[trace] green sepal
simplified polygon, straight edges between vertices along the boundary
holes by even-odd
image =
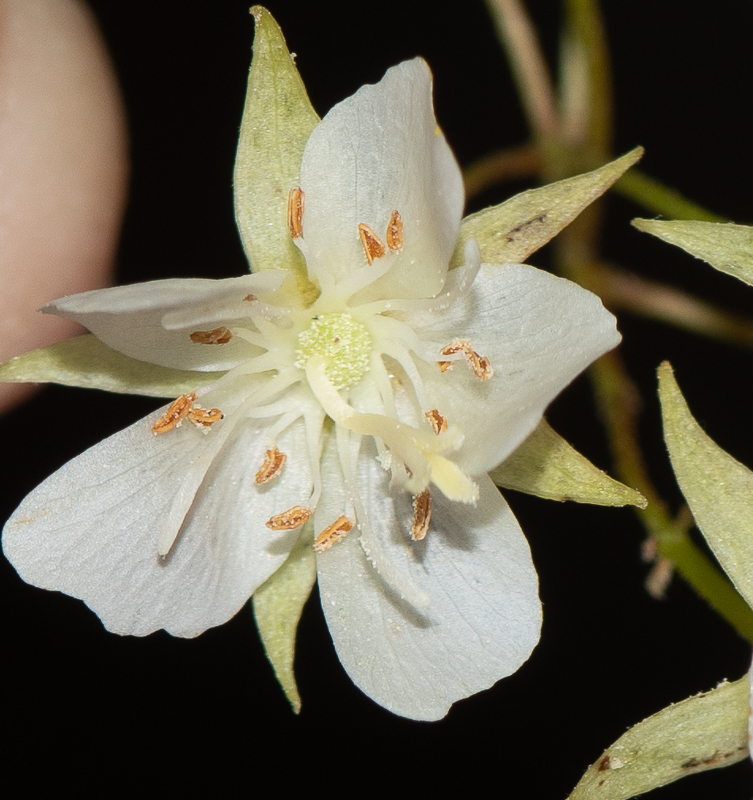
[[[748,757],[749,682],[747,676],[733,683],[724,682],[711,691],[694,696],[666,708],[631,728],[621,737],[587,770],[568,800],[626,800],[694,773],[730,765]]]
[[[522,263],[532,253],[544,245],[575,218],[582,210],[601,195],[631,166],[641,158],[644,150],[640,147],[594,171],[521,193],[501,204],[470,215],[463,220],[457,246],[451,262],[451,268],[463,264],[465,243],[473,237],[478,241],[483,262],[491,264]]]
[[[282,268],[294,271],[304,290],[309,286],[304,258],[292,240],[287,221],[287,206],[290,189],[300,184],[300,168],[304,147],[319,118],[310,103],[304,85],[289,53],[279,27],[269,12],[260,6],[254,6],[251,10],[256,22],[254,46],[234,171],[234,197],[236,221],[245,252],[253,271]]]
[[[492,480],[500,487],[517,490],[543,498],[561,501],[571,500],[576,502],[607,506],[619,506],[632,505],[644,509],[648,502],[639,492],[624,485],[606,475],[579,453],[542,419],[537,428],[502,464],[490,473]]]
[[[300,712],[301,703],[293,671],[296,633],[303,607],[311,592],[316,578],[316,562],[313,547],[313,528],[307,523],[283,565],[255,592],[252,599],[255,619],[267,657],[286,696],[296,714]]]
[[[749,606],[753,607],[753,504],[753,473],[723,450],[705,434],[691,414],[669,364],[665,363],[659,369],[659,395],[661,400],[665,439],[676,478],[697,525],[725,571]]]
[[[93,334],[85,334],[68,340],[34,350],[11,359],[0,366],[0,382],[56,383],[76,387],[99,389],[111,392],[173,398],[214,382],[222,376],[224,372],[202,372],[172,369],[133,359],[105,345]]]
[[[753,285],[753,227],[727,223],[679,220],[673,221],[660,221],[640,219],[635,219],[631,222],[635,227],[683,249],[692,255],[705,261],[718,270]]]

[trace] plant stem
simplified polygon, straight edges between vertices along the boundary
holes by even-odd
[[[640,171],[633,168],[619,179],[613,187],[617,193],[632,200],[647,210],[672,219],[697,220],[716,222],[728,222],[728,220],[683,197],[680,193],[666,186],[659,181]]]

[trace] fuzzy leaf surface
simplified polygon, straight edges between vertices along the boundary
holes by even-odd
[[[94,334],[86,334],[20,355],[0,365],[0,381],[15,382],[50,383],[122,393],[171,398],[193,391],[218,379],[224,373],[202,372],[167,368],[129,357],[105,345]]]
[[[268,658],[295,714],[300,712],[301,702],[293,671],[296,631],[304,605],[310,594],[316,577],[316,564],[310,525],[306,526],[286,561],[253,595],[253,606],[256,623]]]
[[[692,255],[705,261],[718,270],[753,285],[753,227],[727,223],[682,220],[670,221],[636,219],[631,223],[641,231],[649,233],[669,243],[680,247]]]
[[[694,773],[730,765],[748,756],[748,676],[733,683],[724,682],[711,691],[694,696],[666,708],[631,728],[610,747],[586,772],[568,800],[626,800]]]
[[[504,462],[490,473],[490,477],[498,486],[528,493],[542,498],[561,501],[570,500],[577,502],[608,506],[618,506],[633,505],[644,509],[648,503],[640,493],[611,478],[574,449],[569,443],[553,430],[543,418],[537,428]]]
[[[269,12],[259,5],[252,8],[256,23],[253,55],[234,171],[234,195],[236,220],[245,252],[253,271],[282,268],[296,271],[300,279],[306,278],[305,261],[292,241],[287,222],[287,203],[290,189],[300,184],[300,164],[305,145],[319,118],[310,103],[303,83],[290,55],[279,27]]]
[[[523,263],[529,255],[544,245],[575,218],[586,207],[601,195],[631,166],[641,158],[644,150],[639,147],[596,170],[518,194],[503,203],[470,215],[463,220],[457,246],[450,267],[463,264],[463,249],[466,242],[473,237],[478,241],[484,264]]]
[[[671,366],[665,362],[659,369],[659,387],[665,439],[677,480],[698,526],[722,566],[749,606],[753,607],[753,509],[749,500],[753,494],[753,473],[723,450],[703,431],[691,414],[674,376]]]

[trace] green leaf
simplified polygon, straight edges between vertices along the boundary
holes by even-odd
[[[218,380],[225,373],[187,371],[167,368],[130,358],[108,347],[92,334],[87,334],[32,351],[9,360],[0,366],[0,381],[7,382],[57,383],[70,386],[99,389],[111,392],[173,398]]]
[[[705,261],[718,270],[753,285],[753,227],[726,223],[678,220],[674,221],[662,221],[635,219],[632,223],[637,229],[651,234],[671,244],[677,245],[692,255]]]
[[[253,605],[256,622],[267,656],[272,665],[278,680],[295,713],[300,713],[301,703],[293,671],[296,631],[303,607],[311,592],[316,576],[316,566],[311,525],[306,525],[286,561],[253,595]]]
[[[749,683],[747,676],[733,683],[724,682],[709,692],[700,694],[668,707],[633,727],[620,737],[584,775],[568,800],[626,800],[694,773],[730,765],[748,756]]]
[[[596,467],[574,449],[542,419],[538,427],[505,462],[490,473],[492,480],[499,486],[524,492],[548,499],[561,501],[572,500],[577,502],[608,506],[633,505],[644,509],[648,503],[640,493],[614,480]]]
[[[665,439],[678,483],[700,529],[717,558],[748,605],[753,607],[753,506],[749,500],[753,495],[753,473],[729,455],[707,436],[692,416],[675,379],[671,366],[666,362],[659,369],[659,393],[662,406]]]
[[[300,280],[307,282],[304,258],[292,242],[287,222],[288,191],[299,184],[299,173],[303,150],[318,118],[309,101],[304,85],[289,53],[278,25],[266,9],[255,5],[251,10],[256,22],[254,49],[234,171],[234,192],[236,220],[245,252],[253,271],[280,268],[294,270]]]
[[[483,262],[492,264],[521,263],[532,253],[544,245],[569,223],[587,206],[602,194],[631,166],[639,160],[643,153],[642,147],[636,149],[594,171],[519,194],[503,203],[468,216],[463,221],[457,246],[451,262],[452,267],[464,263],[463,248],[468,239],[475,238],[479,243]]]

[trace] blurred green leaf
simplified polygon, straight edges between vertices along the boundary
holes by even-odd
[[[705,261],[718,270],[733,276],[753,286],[753,227],[726,223],[681,220],[663,221],[636,219],[632,223],[637,229],[651,234],[671,244],[677,245],[692,255]]]
[[[677,480],[698,526],[724,569],[749,606],[753,606],[753,473],[725,452],[706,435],[692,416],[675,379],[671,366],[666,362],[659,369],[659,393],[662,406],[665,439]]]
[[[463,264],[465,243],[473,237],[478,241],[484,264],[522,263],[529,255],[544,245],[569,223],[586,207],[603,193],[631,166],[639,160],[643,153],[643,148],[637,148],[627,154],[591,172],[521,193],[503,203],[468,216],[463,221],[457,246],[451,262],[452,267]]]
[[[108,347],[92,334],[85,334],[66,341],[47,346],[16,357],[0,365],[0,382],[58,383],[64,385],[105,390],[111,392],[173,398],[218,380],[225,373],[219,372],[201,372],[172,369],[136,360]]]
[[[633,505],[644,509],[648,503],[640,493],[614,480],[596,467],[574,449],[542,419],[538,427],[505,462],[490,473],[492,480],[499,486],[524,492],[548,499],[561,501],[570,500],[577,502],[608,506]]]
[[[733,683],[724,682],[709,692],[700,694],[668,707],[631,728],[606,751],[599,760],[588,769],[568,800],[626,800],[694,773],[731,765],[748,756],[749,683],[747,676]]]
[[[293,669],[296,631],[303,607],[311,592],[316,576],[316,566],[311,525],[306,525],[286,561],[253,595],[253,606],[256,622],[267,656],[284,691],[295,713],[299,713],[301,704]]]
[[[296,271],[300,281],[307,281],[304,258],[292,242],[287,222],[288,191],[299,184],[299,173],[303,150],[318,118],[309,101],[304,85],[289,53],[278,25],[267,10],[255,5],[251,10],[257,24],[245,106],[242,120],[234,173],[234,190],[236,221],[247,257],[253,270],[283,268]]]

